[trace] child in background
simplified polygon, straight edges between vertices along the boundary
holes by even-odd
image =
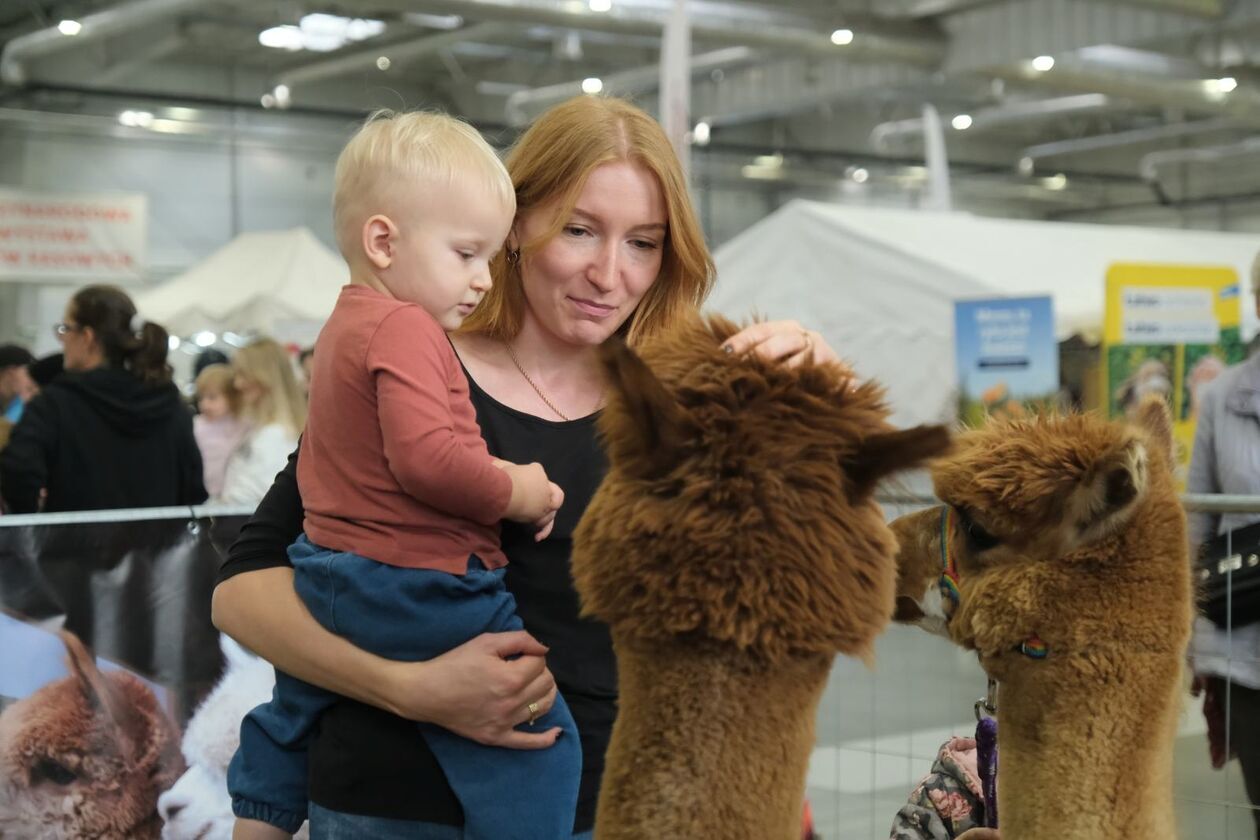
[[[501,162],[473,127],[434,113],[374,114],[343,150],[336,167],[333,224],[351,276],[317,342],[307,420],[296,472],[305,510],[304,535],[289,549],[297,592],[314,617],[330,630],[388,659],[415,661],[429,660],[481,634],[523,628],[504,580],[506,560],[499,546],[498,522],[503,518],[535,525],[539,540],[548,534],[563,496],[538,464],[518,465],[492,459],[480,434],[463,369],[444,331],[457,329],[491,285],[489,263],[507,238],[515,209],[515,190]],[[538,751],[488,747],[429,724],[418,724],[464,810],[466,840],[558,840],[572,835],[582,758],[575,723],[562,697],[544,715],[531,703],[523,726],[556,733],[551,746]],[[320,713],[337,698],[330,693],[278,671],[274,699],[247,715],[228,775],[238,839],[283,837],[298,829],[307,813],[307,742]]]
[[[195,380],[195,394],[198,413],[194,418],[193,432],[202,457],[205,489],[211,498],[216,498],[222,493],[227,462],[248,431],[248,425],[239,416],[239,399],[233,383],[234,373],[231,367],[225,364],[213,364],[204,368]]]

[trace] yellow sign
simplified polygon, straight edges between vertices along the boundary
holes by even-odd
[[[1240,336],[1240,280],[1232,267],[1143,264],[1113,264],[1107,271],[1104,334],[1103,392],[1110,417],[1129,414],[1143,397],[1152,392],[1166,397],[1173,412],[1179,475],[1183,482],[1190,457],[1200,389],[1228,366],[1245,359],[1245,347]]]

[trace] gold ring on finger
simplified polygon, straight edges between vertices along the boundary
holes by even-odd
[[[538,702],[530,702],[527,706],[527,711],[529,715],[528,724],[533,725],[537,719],[540,709]]]

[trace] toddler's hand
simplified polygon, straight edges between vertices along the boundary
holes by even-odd
[[[556,515],[563,502],[564,494],[562,489],[553,482],[548,481],[549,496],[548,503],[549,510],[541,518],[534,522],[534,526],[538,529],[535,536],[535,541],[539,542],[546,538],[552,531]]]

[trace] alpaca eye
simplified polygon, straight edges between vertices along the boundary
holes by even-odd
[[[43,758],[31,769],[31,781],[32,785],[45,781],[61,786],[68,785],[77,780],[76,774],[64,765],[50,758]]]
[[[969,550],[976,553],[982,552],[993,548],[1000,544],[1001,540],[977,524],[967,511],[956,509],[964,532]]]
[[[995,547],[1000,543],[1000,539],[986,531],[981,527],[973,522],[968,522],[967,527],[967,539],[969,546],[973,551],[982,552]]]

